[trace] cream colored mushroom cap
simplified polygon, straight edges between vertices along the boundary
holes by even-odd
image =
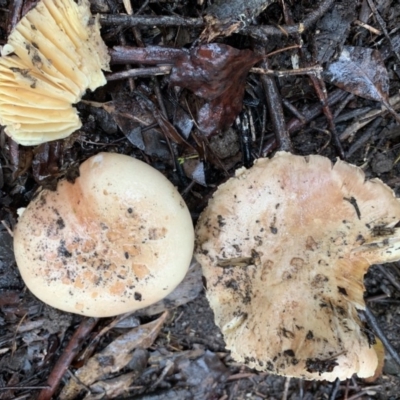
[[[34,145],[66,137],[82,126],[76,109],[72,105],[80,100],[87,89],[93,90],[107,83],[102,70],[109,70],[110,58],[106,47],[100,36],[100,26],[97,17],[91,17],[89,0],[80,0],[76,3],[72,0],[42,0],[24,16],[11,33],[0,57],[0,124],[7,126],[5,132],[18,143],[24,145]]]
[[[142,308],[154,303],[168,295],[183,279],[188,269],[193,252],[194,232],[190,214],[183,200],[173,185],[157,170],[138,160],[124,155],[108,153],[101,153],[86,160],[80,167],[80,176],[73,184],[65,180],[59,182],[56,192],[43,190],[28,206],[21,216],[14,233],[14,248],[17,264],[24,281],[33,294],[45,303],[62,310],[87,316],[100,317],[112,316]]]
[[[219,187],[196,225],[196,257],[202,266],[207,285],[207,296],[215,315],[215,319],[235,360],[245,363],[253,368],[283,375],[308,379],[326,380],[345,379],[356,373],[361,377],[373,376],[377,365],[377,357],[358,314],[365,306],[363,298],[363,276],[371,264],[400,260],[400,233],[395,227],[400,220],[400,203],[391,189],[377,179],[366,181],[363,170],[339,160],[333,166],[329,159],[316,155],[303,157],[281,152],[270,159],[258,159],[252,168],[237,171],[236,176]]]

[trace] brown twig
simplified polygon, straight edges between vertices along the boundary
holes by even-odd
[[[274,78],[266,75],[261,75],[260,77],[264,90],[270,116],[274,129],[274,131],[279,141],[280,150],[284,151],[293,152],[293,149],[290,137],[286,124],[284,116],[281,98]],[[268,60],[261,61],[262,68],[269,70]],[[265,51],[263,46],[259,45],[257,50],[263,55]]]
[[[329,106],[327,93],[326,89],[325,84],[322,78],[311,75],[309,75],[310,79],[319,98],[321,103],[323,112],[326,117],[328,122],[328,126],[333,138],[336,147],[340,156],[343,160],[345,158],[345,154],[337,132],[333,117],[331,110]]]
[[[149,46],[145,48],[132,47],[128,46],[114,46],[109,52],[112,64],[125,64],[129,63],[134,64],[152,65],[165,64],[173,65],[178,60],[187,52],[183,49],[169,48],[158,46]]]
[[[359,20],[355,20],[354,23],[356,25],[363,27],[365,29],[366,29],[373,34],[377,35],[381,35],[381,32],[377,29]]]
[[[308,67],[295,69],[291,70],[283,70],[277,71],[266,68],[252,67],[249,72],[265,75],[279,77],[293,76],[302,75],[316,75],[320,74],[324,69],[320,66],[311,66],[313,67]]]
[[[57,389],[63,376],[80,349],[83,342],[96,325],[98,321],[98,318],[84,318],[70,340],[62,355],[58,360],[48,378],[47,381],[49,388],[43,389],[36,400],[50,400]]]
[[[290,111],[293,115],[301,121],[305,123],[306,119],[298,109],[287,100],[284,98],[282,98],[282,102],[285,108]]]
[[[109,81],[121,80],[123,79],[141,77],[150,77],[160,75],[165,75],[170,73],[172,66],[159,66],[161,67],[139,68],[131,69],[107,75],[106,79]]]
[[[204,22],[202,18],[192,18],[182,17],[177,15],[173,16],[152,16],[130,15],[112,15],[109,14],[105,15],[100,15],[100,23],[105,26],[113,25],[118,26],[123,28],[134,27],[141,27],[164,26],[182,26],[186,27],[199,28],[204,26]]]

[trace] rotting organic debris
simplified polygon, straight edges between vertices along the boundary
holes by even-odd
[[[378,362],[377,354],[357,312],[365,308],[363,278],[370,264],[400,260],[400,232],[396,227],[400,219],[400,202],[394,195],[393,191],[378,179],[366,180],[361,169],[340,160],[333,165],[329,159],[315,155],[305,157],[279,152],[271,159],[259,159],[252,168],[238,170],[235,177],[219,187],[196,225],[196,257],[201,264],[207,283],[207,296],[215,315],[215,319],[235,360],[242,362],[253,368],[283,375],[308,379],[325,380],[346,379],[357,373],[360,378],[374,375]]]

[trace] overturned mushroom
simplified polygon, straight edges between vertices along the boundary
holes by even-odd
[[[64,138],[82,126],[73,104],[78,102],[87,89],[93,90],[107,82],[101,69],[109,70],[109,56],[105,45],[100,36],[98,18],[91,17],[89,0],[79,0],[78,4],[71,0],[42,0],[22,18],[10,35],[0,58],[0,124],[7,126],[5,132],[21,145],[34,145],[53,140]]]
[[[56,191],[43,190],[27,207],[20,218],[14,233],[14,248],[17,264],[23,279],[28,287],[39,299],[59,309],[88,316],[103,317],[116,315],[146,307],[167,296],[183,279],[187,271],[192,257],[194,236],[191,218],[187,208],[177,190],[160,172],[140,161],[127,156],[108,153],[100,153],[84,162],[80,168],[80,177],[73,183],[64,180],[59,183]]]
[[[345,379],[356,373],[361,377],[372,376],[377,366],[377,355],[372,345],[373,339],[359,318],[358,311],[365,308],[363,297],[363,276],[371,264],[400,260],[400,233],[396,226],[400,219],[400,203],[391,189],[377,179],[366,181],[363,170],[340,160],[332,166],[329,159],[316,155],[303,157],[281,152],[271,159],[259,159],[251,169],[238,169],[236,176],[220,186],[196,225],[196,256],[202,266],[207,283],[207,297],[214,311],[216,322],[223,332],[226,343],[234,359],[259,370],[266,370],[277,374],[308,379],[326,380]]]

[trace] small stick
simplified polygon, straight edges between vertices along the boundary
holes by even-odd
[[[400,356],[391,344],[383,332],[378,323],[374,315],[368,307],[366,307],[364,311],[365,316],[368,323],[369,324],[376,335],[381,341],[386,349],[389,353],[395,362],[400,366]]]
[[[1,223],[5,228],[10,236],[13,237],[13,233],[11,229],[5,220],[1,220]]]
[[[352,101],[355,97],[355,95],[351,93],[350,92],[343,102],[339,105],[335,111],[334,116],[335,121],[337,118],[350,101]]]
[[[142,27],[163,26],[179,26],[197,28],[204,26],[204,22],[202,18],[190,18],[178,16],[152,16],[130,15],[100,15],[100,23],[105,26],[112,25],[118,26],[122,28],[135,27]]]
[[[305,122],[298,119],[293,119],[288,122],[287,126],[289,133],[293,133],[298,131],[322,113],[322,109],[321,104],[315,104],[307,110],[302,111],[303,116],[305,117]],[[333,106],[343,100],[348,94],[348,93],[340,89],[337,89],[332,92],[328,98],[327,102],[329,106]]]
[[[329,395],[329,400],[335,400],[338,392],[340,388],[340,384],[341,382],[338,377],[334,382],[332,389]]]
[[[315,66],[311,67],[301,68],[290,70],[284,70],[278,71],[267,69],[269,68],[264,68],[254,67],[250,69],[250,72],[259,74],[272,76],[279,77],[293,76],[302,75],[315,75],[313,76],[320,74],[323,70],[324,69],[320,66]]]
[[[306,119],[296,107],[292,105],[289,101],[284,98],[282,98],[282,102],[285,107],[296,117],[301,121],[305,123]]]
[[[281,400],[287,400],[288,396],[289,389],[291,378],[292,377],[286,377],[284,385],[284,388]]]
[[[355,20],[354,23],[354,24],[362,27],[366,29],[372,33],[376,35],[380,35],[383,33],[377,29],[359,20]]]
[[[317,77],[310,75],[310,79],[313,84],[317,94],[320,100],[322,105],[322,109],[327,119],[329,128],[334,140],[334,143],[339,153],[340,158],[345,159],[345,154],[342,146],[334,123],[333,116],[328,103],[328,98],[326,89],[325,84],[322,77]]]
[[[3,386],[5,387],[0,387],[0,391],[11,390],[38,390],[47,389],[50,387],[48,386]]]
[[[97,318],[84,318],[70,340],[62,355],[58,360],[48,378],[47,381],[49,388],[43,389],[39,394],[37,400],[50,400],[57,389],[63,376],[80,349],[83,341],[87,339],[88,334],[94,329],[99,319]]]
[[[123,79],[141,77],[150,77],[158,75],[166,75],[170,73],[172,66],[159,66],[161,67],[139,68],[131,69],[107,75],[106,79],[109,81],[121,80]]]
[[[190,18],[179,16],[149,16],[127,15],[100,15],[100,23],[105,26],[109,25],[113,25],[125,28],[129,27],[164,26],[177,26],[197,28],[204,27],[205,24],[203,18]],[[334,0],[323,0],[317,10],[313,11],[305,18],[303,22],[291,26],[284,25],[279,28],[272,26],[266,26],[260,27],[248,26],[241,29],[240,33],[244,34],[263,41],[268,40],[268,37],[277,35],[280,36],[297,33],[302,33],[309,28],[321,17],[327,12],[334,2]]]
[[[274,78],[261,74],[260,79],[262,83],[266,97],[269,112],[275,132],[279,141],[280,150],[287,151],[293,153],[293,149],[289,133],[285,122],[281,98]],[[269,69],[268,60],[266,59],[260,63],[264,69]],[[259,44],[258,50],[263,56],[265,51],[263,46]]]

